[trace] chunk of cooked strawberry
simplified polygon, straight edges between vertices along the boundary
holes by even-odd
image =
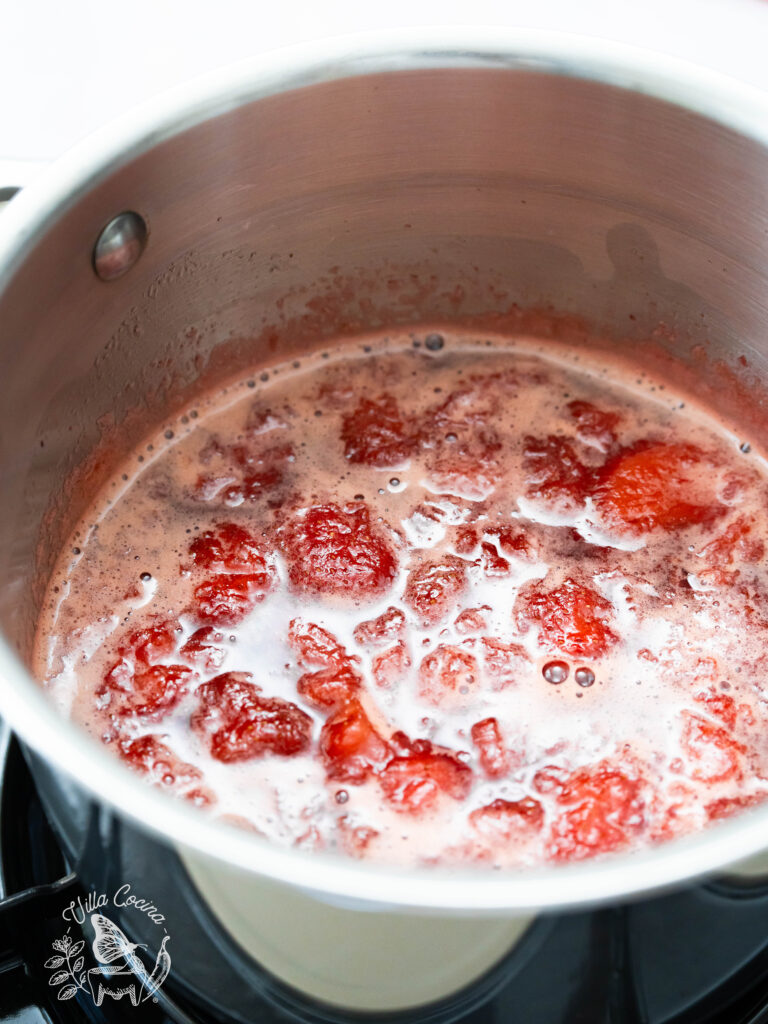
[[[604,410],[587,401],[575,400],[568,403],[567,408],[577,424],[577,436],[584,442],[595,446],[602,452],[606,452],[617,440],[616,429],[621,419],[620,414]]]
[[[171,620],[165,620],[130,633],[126,641],[119,649],[121,654],[132,654],[136,661],[151,665],[172,655],[175,650],[178,639],[178,623]]]
[[[371,722],[359,700],[353,698],[337,710],[326,722],[321,731],[319,745],[322,758],[326,766],[329,778],[357,784],[364,782],[371,772],[384,766],[390,755],[390,747]]]
[[[150,734],[132,740],[126,739],[119,743],[120,754],[133,768],[147,775],[151,783],[168,788],[180,788],[199,782],[202,778],[202,772],[193,765],[185,762],[168,747],[157,735]]]
[[[499,798],[490,803],[471,812],[469,816],[470,823],[483,837],[494,842],[503,841],[526,840],[540,832],[544,821],[544,810],[540,802],[531,797],[525,797],[515,802]]]
[[[371,668],[372,675],[377,686],[387,689],[397,686],[402,680],[411,666],[411,656],[405,643],[400,639],[392,646],[383,651],[376,654],[372,659]]]
[[[469,555],[473,553],[479,544],[479,534],[476,527],[467,525],[462,525],[455,532],[453,547],[457,554],[462,555]]]
[[[335,636],[327,630],[314,623],[308,623],[298,617],[290,621],[288,637],[289,643],[297,653],[299,664],[306,668],[317,667],[325,667],[338,664],[348,659],[346,652]]]
[[[305,667],[316,669],[301,676],[297,683],[297,692],[315,706],[326,709],[335,707],[354,696],[362,684],[361,676],[354,666],[358,659],[349,655],[333,634],[314,623],[309,623],[297,618],[291,621],[289,629],[289,642],[297,653],[299,664]]]
[[[260,688],[252,683],[250,673],[230,672],[218,676],[197,688],[198,707],[190,717],[190,725],[208,744],[211,755],[218,760],[228,763],[253,759],[269,753],[284,756],[296,755],[309,748],[311,740],[312,718],[294,704],[280,698],[263,697]]]
[[[196,667],[209,673],[221,667],[226,655],[224,648],[218,645],[224,644],[224,635],[210,625],[196,629],[180,649],[180,655]]]
[[[494,538],[503,554],[529,559],[535,557],[536,551],[536,544],[530,533],[522,528],[510,526],[489,527],[486,533]]]
[[[765,551],[764,541],[753,534],[754,519],[742,516],[733,522],[720,534],[695,553],[708,564],[718,569],[730,564],[755,564],[763,558]]]
[[[553,822],[548,844],[548,852],[553,859],[562,861],[579,859],[619,849],[629,844],[633,836],[645,827],[643,782],[604,762],[595,766],[586,767],[569,774],[545,769],[534,777],[534,786],[540,792],[555,793],[559,805],[569,808]]]
[[[387,393],[374,400],[362,398],[354,410],[342,416],[341,438],[344,444],[345,457],[352,463],[359,463],[378,468],[394,468],[402,465],[409,459],[416,445],[413,433],[407,426],[394,398]]]
[[[480,639],[480,649],[486,674],[494,683],[494,689],[500,689],[518,681],[521,676],[530,666],[530,659],[526,650],[522,645],[506,641],[493,637],[485,636]]]
[[[411,752],[392,758],[378,778],[385,797],[395,809],[403,813],[420,814],[434,809],[442,793],[457,801],[465,799],[472,785],[472,770],[452,752],[433,747],[426,740],[413,743]]]
[[[693,698],[698,702],[703,703],[710,714],[718,718],[731,730],[735,727],[740,710],[732,696],[716,691],[713,687],[699,692]]]
[[[258,602],[263,600],[271,586],[271,579],[266,573],[242,574],[220,574],[206,579],[194,588],[194,611],[200,620],[217,625],[233,625],[239,622],[249,614]]]
[[[486,775],[492,778],[503,776],[508,771],[510,762],[509,753],[504,744],[498,721],[495,717],[488,717],[472,725],[470,733],[473,742],[478,749],[480,763]]]
[[[495,546],[489,542],[483,542],[481,545],[481,564],[484,574],[489,577],[502,577],[508,575],[511,570],[510,562],[500,554]]]
[[[746,752],[746,748],[735,740],[725,729],[698,715],[683,710],[683,728],[681,736],[681,746],[690,764],[690,777],[698,782],[713,783],[741,777],[741,756]]]
[[[360,623],[354,630],[354,638],[360,645],[372,647],[384,645],[403,636],[405,632],[406,622],[403,612],[395,607],[391,606],[384,612],[375,618]]]
[[[466,635],[476,632],[480,632],[487,628],[487,621],[486,612],[492,610],[487,606],[483,606],[478,608],[472,608],[464,609],[456,618],[454,622],[454,627],[459,635]]]
[[[336,821],[342,845],[347,853],[356,857],[360,857],[364,855],[372,841],[380,835],[379,831],[369,826],[354,823],[350,815],[343,815]]]
[[[427,461],[427,486],[433,493],[450,495],[476,502],[483,501],[493,493],[500,478],[501,472],[499,459],[501,443],[492,432],[480,433],[471,439],[443,446]]]
[[[155,718],[162,717],[177,706],[187,691],[192,672],[189,668],[179,665],[153,665],[136,671],[133,676],[129,692],[120,695],[116,710],[120,715],[134,714],[151,716]]]
[[[218,573],[267,573],[267,565],[261,545],[247,529],[240,525],[230,522],[225,522],[216,525],[212,530],[206,530],[192,541],[189,547],[189,553],[195,566]]]
[[[548,591],[544,589],[543,582],[538,582],[519,594],[516,608],[518,621],[521,628],[527,623],[537,623],[539,627],[540,643],[548,649],[576,657],[595,658],[602,656],[618,642],[619,638],[609,625],[613,616],[613,608],[610,602],[591,588],[569,577],[558,586]]]
[[[525,437],[523,448],[523,468],[525,475],[526,494],[530,497],[579,504],[584,501],[592,481],[592,470],[580,461],[571,442],[566,438],[549,434],[547,438]]]
[[[727,510],[717,501],[714,462],[703,450],[693,444],[640,442],[623,449],[601,469],[593,496],[595,507],[609,527],[642,533],[658,528],[669,531],[701,523],[712,522]]]
[[[455,645],[441,644],[424,657],[419,667],[419,696],[430,703],[443,708],[466,706],[473,701],[481,681],[480,669],[476,658],[470,651]]]
[[[341,595],[361,599],[381,593],[392,584],[397,570],[397,561],[393,548],[371,524],[368,507],[360,502],[341,507],[334,504],[316,505],[300,510],[280,529],[280,538],[288,566],[289,579],[294,588],[302,592]]]
[[[728,798],[721,798],[706,805],[705,810],[709,820],[723,820],[744,809],[756,806],[768,800],[768,791],[751,794]]]
[[[306,673],[300,677],[297,683],[297,691],[305,700],[319,708],[326,709],[333,708],[348,701],[359,691],[362,685],[362,678],[348,661],[336,665]]]
[[[423,625],[433,626],[448,616],[456,607],[460,599],[467,589],[467,564],[463,559],[449,555],[438,561],[428,561],[410,570],[403,598],[404,603],[416,613]]]

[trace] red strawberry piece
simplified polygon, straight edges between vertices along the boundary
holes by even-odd
[[[190,545],[189,552],[195,566],[218,573],[260,573],[267,574],[267,565],[261,545],[247,529],[235,523],[227,522],[218,524],[213,530],[207,530],[194,539]]]
[[[220,668],[225,658],[225,650],[220,646],[224,641],[224,635],[213,627],[207,626],[196,629],[181,648],[179,653],[185,659],[203,671],[210,672]]]
[[[721,782],[741,776],[740,755],[746,753],[746,748],[741,744],[736,742],[726,730],[712,723],[701,716],[684,711],[682,715],[684,723],[681,739],[681,746],[691,765],[690,777],[697,781],[709,783]]]
[[[364,825],[355,825],[349,815],[344,815],[338,819],[337,826],[340,834],[341,842],[346,852],[352,856],[357,857],[363,856],[372,841],[381,834],[375,829]]]
[[[484,574],[489,577],[501,577],[509,574],[511,567],[509,561],[500,555],[496,547],[489,542],[483,542],[481,546],[481,563]]]
[[[495,681],[495,688],[499,689],[518,681],[521,675],[530,668],[530,659],[524,647],[519,644],[507,642],[494,637],[485,636],[480,639],[480,649],[482,653],[485,670],[488,677]]]
[[[341,434],[346,458],[353,463],[359,463],[378,468],[394,468],[407,462],[416,445],[412,432],[407,428],[396,402],[391,395],[385,394],[374,400],[362,398],[354,410],[343,416]]]
[[[326,722],[320,734],[320,750],[330,778],[357,784],[364,782],[371,772],[384,766],[390,755],[390,747],[373,725],[359,700],[353,698],[335,712]]]
[[[348,701],[360,690],[362,683],[361,675],[353,669],[349,662],[302,674],[297,683],[297,692],[310,703],[319,708],[328,709],[333,708]]]
[[[441,644],[423,658],[419,668],[419,695],[425,700],[440,707],[460,707],[472,702],[481,680],[478,662],[474,655],[467,650],[455,645]]]
[[[467,589],[467,564],[463,559],[448,555],[440,561],[430,561],[410,570],[403,599],[406,605],[417,614],[422,624],[426,626],[433,626],[448,616],[456,607],[460,599]]]
[[[526,622],[538,623],[540,632],[540,642],[549,649],[579,658],[596,658],[603,655],[620,640],[608,623],[612,621],[613,611],[611,603],[591,588],[567,577],[558,587],[545,592],[542,582],[535,584],[519,595],[517,608],[518,622],[522,627]]]
[[[710,820],[723,820],[744,809],[756,806],[764,802],[768,797],[768,792],[764,791],[738,797],[721,798],[706,805],[705,810]]]
[[[344,595],[359,599],[380,593],[392,584],[397,570],[397,560],[392,547],[371,524],[368,507],[361,502],[341,507],[335,504],[317,505],[299,511],[281,531],[281,541],[288,565],[289,577],[294,588],[302,592]]]
[[[505,747],[498,722],[495,717],[489,717],[472,725],[470,733],[473,742],[478,749],[480,763],[486,775],[492,778],[503,776],[508,771],[510,759],[509,754]]]
[[[378,778],[385,797],[393,805],[394,809],[405,813],[420,814],[434,809],[442,793],[458,801],[465,799],[469,792],[472,782],[472,770],[453,753],[434,748],[426,741],[416,741],[411,752],[392,759]]]
[[[606,523],[611,527],[641,533],[658,528],[670,531],[701,523],[711,522],[725,512],[727,508],[717,502],[714,480],[714,464],[704,451],[692,444],[640,442],[622,450],[600,470],[598,485],[592,493],[596,508]]]
[[[561,502],[580,504],[585,498],[592,482],[592,471],[580,461],[572,444],[567,438],[550,435],[544,439],[528,436],[524,439],[523,456],[523,466],[526,482],[526,492],[528,496]]]
[[[194,609],[199,619],[217,625],[234,625],[247,616],[257,603],[263,600],[271,585],[271,580],[266,573],[248,574],[221,574],[207,578],[194,588]]]
[[[604,763],[596,766],[583,768],[569,774],[545,769],[534,777],[534,786],[540,792],[554,792],[559,804],[569,808],[554,821],[548,844],[548,852],[553,859],[563,861],[580,859],[625,847],[645,825],[642,781]]]
[[[332,633],[314,623],[306,623],[303,619],[296,618],[290,622],[288,638],[291,646],[297,653],[299,662],[303,667],[326,667],[339,664],[349,659],[343,647]]]
[[[374,647],[386,644],[403,636],[405,632],[406,624],[405,617],[402,611],[394,607],[389,607],[380,615],[375,618],[360,623],[354,630],[354,638],[360,645]]]
[[[603,410],[589,402],[575,400],[568,403],[567,408],[577,424],[577,434],[580,440],[588,444],[592,444],[602,452],[606,452],[616,441],[616,429],[621,419],[620,414]]]
[[[397,686],[403,679],[411,665],[411,659],[409,651],[404,642],[400,640],[393,646],[375,655],[372,660],[372,675],[377,686],[387,689]]]
[[[250,673],[230,672],[218,676],[197,688],[196,693],[199,703],[190,720],[191,727],[206,741],[213,757],[226,763],[248,760],[269,753],[285,756],[295,755],[308,749],[311,739],[312,719],[294,704],[280,698],[263,697],[259,687],[250,682]]]
[[[740,710],[733,697],[710,688],[695,695],[694,700],[704,704],[711,715],[718,718],[731,730],[735,727]]]
[[[119,749],[122,757],[135,769],[147,775],[153,784],[170,788],[183,787],[202,780],[202,772],[193,765],[185,762],[180,758],[156,735],[150,734],[131,740],[126,739],[120,742]]]
[[[510,842],[516,839],[525,840],[541,830],[544,820],[544,811],[540,802],[529,796],[516,801],[511,801],[499,798],[487,805],[472,811],[469,816],[470,823],[482,836],[492,841]]]
[[[754,523],[753,519],[742,516],[729,525],[724,531],[701,548],[696,554],[708,564],[718,568],[733,564],[755,564],[763,558],[765,551],[765,546],[762,539],[753,535],[752,530]]]
[[[480,608],[468,608],[461,612],[454,621],[454,626],[457,632],[461,635],[467,635],[475,632],[479,632],[487,628],[487,620],[485,612],[492,610],[488,607],[484,606]]]

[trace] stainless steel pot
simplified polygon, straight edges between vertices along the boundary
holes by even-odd
[[[768,96],[702,69],[594,40],[528,32],[470,36],[466,31],[293,49],[209,77],[129,116],[93,137],[39,177],[4,213],[0,227],[0,462],[3,484],[0,518],[1,711],[33,752],[49,812],[75,849],[84,831],[90,798],[181,853],[194,882],[229,930],[258,958],[266,956],[251,919],[270,902],[299,901],[293,920],[341,913],[370,931],[365,910],[385,910],[411,966],[434,913],[450,917],[464,946],[496,915],[495,937],[477,960],[429,988],[349,996],[337,978],[314,992],[330,1002],[374,1008],[421,1003],[481,973],[510,944],[531,912],[627,897],[689,880],[768,849],[768,806],[653,851],[522,873],[399,870],[273,847],[150,789],[52,708],[26,669],[42,588],[56,551],[118,452],[202,385],[346,333],[389,325],[455,319],[568,331],[578,341],[586,324],[613,350],[670,370],[739,425],[755,446],[767,443],[762,386],[768,362]],[[110,250],[124,276],[104,281],[94,271],[94,246],[106,225],[129,210],[148,231],[147,245]],[[570,320],[519,313],[545,309],[580,319]],[[307,980],[282,974],[300,988]]]

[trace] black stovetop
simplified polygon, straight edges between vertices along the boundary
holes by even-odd
[[[341,1024],[364,1021],[391,1021],[400,1024],[643,1024],[760,1024],[768,1021],[768,883],[748,884],[720,880],[630,905],[539,919],[513,953],[485,978],[451,1000],[410,1013],[389,1016],[349,1014],[312,1005],[276,982],[255,990],[250,1019],[255,1024]],[[11,740],[5,759],[0,797],[0,882],[4,899],[0,904],[0,1022],[23,1024],[69,1024],[74,1021],[104,1024],[141,1020],[142,1024],[226,1024],[231,1018],[224,1009],[175,988],[172,974],[154,1002],[134,1008],[127,1001],[109,1002],[98,1008],[88,997],[59,1001],[44,965],[53,937],[60,928],[62,903],[86,893],[56,843],[18,745]]]

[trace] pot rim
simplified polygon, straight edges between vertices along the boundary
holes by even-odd
[[[768,94],[715,71],[667,55],[601,39],[542,30],[459,27],[368,33],[291,46],[204,75],[141,105],[91,135],[39,174],[3,213],[0,235],[0,297],[17,267],[63,211],[121,164],[172,136],[245,103],[311,85],[361,75],[422,69],[482,69],[534,71],[585,79],[638,92],[689,109],[768,146]],[[61,716],[6,641],[0,637],[1,712],[15,732],[48,763],[66,773],[90,794],[142,828],[184,849],[250,872],[311,891],[330,902],[370,907],[486,915],[578,906],[670,887],[760,852],[768,846],[768,804],[689,836],[641,851],[578,863],[513,872],[443,868],[407,869],[283,847],[215,819],[147,785],[92,737]]]

